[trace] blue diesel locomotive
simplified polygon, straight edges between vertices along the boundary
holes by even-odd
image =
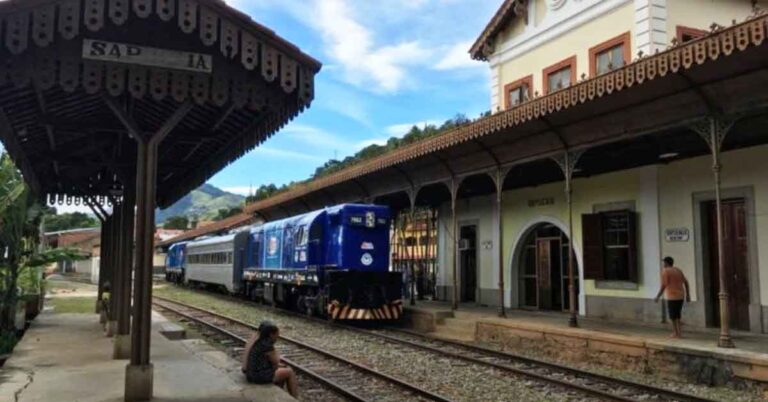
[[[240,294],[250,299],[338,320],[396,320],[402,316],[402,277],[400,273],[389,272],[389,257],[390,213],[387,207],[369,205],[345,204],[257,226],[232,234],[172,245],[169,250],[167,265],[172,274],[168,279],[177,282],[220,285],[232,293]],[[170,265],[178,262],[182,273]]]

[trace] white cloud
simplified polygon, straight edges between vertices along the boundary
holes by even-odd
[[[435,64],[433,68],[441,71],[458,69],[479,68],[486,69],[486,64],[475,60],[472,60],[468,52],[473,42],[471,41],[462,41],[449,47],[443,52],[444,56]]]
[[[325,162],[325,158],[316,155],[268,147],[258,147],[250,155],[257,156],[262,156],[286,159],[296,159],[317,162]]]
[[[375,92],[393,93],[401,89],[406,82],[408,66],[422,64],[428,60],[431,52],[416,41],[410,41],[377,47],[374,41],[373,32],[358,22],[354,16],[354,10],[347,0],[315,0],[315,17],[310,20],[312,25],[321,33],[329,54],[341,68],[345,80],[357,86],[366,87],[370,84]]]
[[[292,124],[284,129],[280,134],[285,138],[293,140],[304,145],[316,149],[320,149],[341,151],[345,151],[353,145],[336,135],[322,129],[311,126],[299,124]]]
[[[397,124],[386,127],[385,131],[391,136],[402,137],[410,131],[413,126],[416,126],[420,128],[424,128],[425,126],[430,125],[440,126],[442,123],[437,120],[426,120],[422,121],[407,123]]]
[[[377,145],[381,146],[386,145],[386,144],[388,140],[387,138],[379,138],[375,139],[372,139],[361,141],[356,144],[356,149],[360,150],[369,146],[373,145]]]
[[[250,195],[252,191],[255,191],[255,187],[247,186],[236,186],[232,187],[226,187],[222,188],[222,190],[228,192],[239,195],[246,196]]]

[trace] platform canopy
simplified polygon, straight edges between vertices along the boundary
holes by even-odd
[[[320,63],[260,24],[218,0],[13,0],[0,3],[0,138],[33,190],[40,196],[59,203],[78,204],[85,198],[105,204],[110,195],[120,197],[124,185],[134,185],[137,153],[132,136],[159,133],[167,134],[158,149],[157,200],[161,208],[170,205],[234,160],[262,143],[312,102],[314,75],[320,70]]]

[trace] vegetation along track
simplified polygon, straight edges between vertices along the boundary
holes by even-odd
[[[311,400],[337,400],[340,398],[327,395],[319,395],[325,390],[331,390],[344,399],[354,401],[436,401],[447,402],[451,400],[358,363],[337,356],[332,353],[286,336],[280,335],[282,342],[279,347],[284,363],[294,368],[297,372],[310,378],[323,387],[312,387],[308,390],[306,384],[302,384],[302,394],[313,393]],[[169,299],[155,297],[153,304],[157,307],[183,318],[189,322],[205,327],[243,346],[257,328],[251,324],[213,312]]]

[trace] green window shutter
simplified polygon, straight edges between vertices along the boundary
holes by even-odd
[[[597,280],[604,279],[605,275],[604,262],[603,230],[602,217],[600,214],[582,214],[582,221],[583,261],[584,266],[583,269],[585,279],[592,279]]]

